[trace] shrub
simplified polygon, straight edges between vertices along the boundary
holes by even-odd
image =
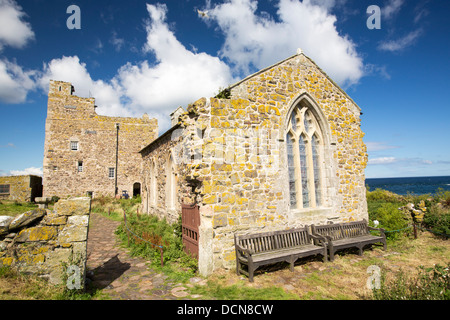
[[[425,214],[423,222],[423,227],[430,229],[434,233],[441,236],[450,237],[450,212],[440,209],[439,205],[434,205],[429,212]]]
[[[383,228],[387,231],[386,236],[389,239],[396,239],[405,232],[400,232],[404,229],[408,227],[408,221],[402,212],[397,204],[393,203],[383,203],[372,213],[371,218],[373,220],[378,220],[380,223],[379,227]],[[404,231],[407,232],[408,228]],[[395,232],[388,232],[393,231]]]
[[[184,252],[184,248],[181,233],[181,217],[177,223],[169,224],[165,219],[161,220],[155,216],[147,215],[127,215],[127,226],[137,237],[130,233],[130,243],[131,253],[148,259],[152,262],[152,265],[156,268],[160,268],[160,248],[157,246],[163,246],[163,260],[165,267],[167,264],[171,265],[175,262],[179,264],[181,268],[185,268],[190,271],[184,273],[188,276],[193,276],[197,269],[197,261]],[[127,242],[127,231],[123,222],[119,227],[116,232],[124,242]]]
[[[366,193],[366,197],[368,201],[376,201],[395,202],[399,202],[403,201],[403,197],[389,191],[378,188],[373,191],[367,191]]]
[[[423,266],[418,266],[419,272],[417,277],[407,277],[404,272],[400,271],[393,280],[388,283],[386,281],[386,274],[382,273],[380,289],[373,289],[373,298],[377,300],[450,300],[450,263],[447,263],[447,266],[436,265],[430,268],[426,268]]]

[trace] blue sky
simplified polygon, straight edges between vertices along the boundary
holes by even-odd
[[[159,119],[161,134],[169,127],[169,113],[180,105],[184,107],[201,97],[213,96],[222,88],[258,70],[292,55],[300,48],[339,84],[362,109],[362,125],[369,156],[366,178],[450,175],[450,103],[447,97],[450,87],[449,1],[433,0],[416,1],[404,0],[270,0],[262,1],[240,0],[163,1],[75,0],[0,0],[0,175],[42,172],[48,81],[52,79],[73,82],[77,96],[95,96],[98,114],[141,117],[144,112]],[[381,29],[369,29],[367,8],[373,4],[380,8]],[[69,29],[66,23],[73,13],[66,10],[71,4],[80,7],[80,29]],[[207,11],[204,17],[197,10]]]

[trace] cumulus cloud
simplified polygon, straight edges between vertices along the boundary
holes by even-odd
[[[14,0],[0,0],[0,53],[6,45],[15,48],[23,48],[30,40],[34,39],[34,34],[29,23],[23,20],[25,14],[20,6]],[[14,61],[3,58],[0,62],[0,102],[16,104],[25,102],[27,97],[28,91],[35,88],[33,77],[35,73],[34,71],[26,71]]]
[[[75,94],[82,97],[87,97],[91,96],[95,97],[98,107],[97,112],[105,115],[116,116],[131,116],[132,112],[123,105],[120,99],[121,89],[114,80],[109,83],[99,80],[93,80],[86,68],[86,64],[81,62],[77,56],[66,57],[64,55],[61,59],[52,59],[48,64],[44,64],[42,75],[39,79],[39,86],[46,92],[48,92],[49,80],[59,80],[71,82],[76,90]]]
[[[356,51],[356,46],[347,36],[339,34],[335,26],[336,17],[329,13],[329,9],[335,5],[335,1],[283,0],[278,1],[277,20],[266,14],[257,14],[257,0],[231,0],[208,9],[210,19],[216,22],[226,38],[220,52],[221,58],[228,60],[234,65],[234,71],[239,72],[240,76],[275,63],[295,53],[297,48],[301,48],[314,60],[338,83],[343,86],[354,84],[363,76],[364,70],[362,59]]]
[[[13,0],[0,0],[0,51],[7,45],[16,48],[23,48],[30,40],[34,39],[34,34],[29,23],[23,20],[25,14],[20,6]]]
[[[15,175],[13,176],[24,175],[34,175],[41,176],[43,175],[43,171],[41,166],[40,168],[35,167],[31,167],[23,170],[11,170],[9,173],[9,175]]]
[[[33,77],[36,75],[36,71],[27,71],[17,64],[6,59],[2,59],[4,60],[0,60],[0,102],[16,104],[25,102],[29,91],[35,88],[35,82]]]
[[[147,5],[149,16],[146,26],[147,36],[146,42],[143,48],[144,53],[155,55],[156,63],[150,64],[146,59],[136,64],[128,63],[121,67],[114,78],[109,81],[95,80],[91,78],[85,63],[81,62],[77,56],[65,57],[54,59],[44,65],[43,71],[39,81],[39,86],[47,93],[50,79],[67,81],[73,84],[78,96],[94,96],[98,107],[97,112],[104,115],[125,116],[140,116],[144,113],[148,113],[150,117],[158,118],[161,130],[166,130],[170,125],[168,115],[179,106],[184,106],[204,96],[208,97],[217,93],[220,87],[225,87],[233,82],[230,68],[218,58],[204,53],[195,53],[188,50],[177,39],[166,22],[167,7],[163,5]]]
[[[166,22],[167,6],[160,4],[156,5],[146,5],[150,18],[147,22],[146,28],[147,34],[147,40],[144,46],[144,52],[156,56],[157,63],[151,65],[146,61],[136,64],[127,63],[119,71],[116,80],[123,90],[123,94],[128,98],[133,109],[152,114],[168,114],[179,106],[184,106],[203,96],[211,96],[218,92],[218,88],[228,86],[233,80],[230,69],[227,65],[218,58],[204,53],[195,53],[190,51],[181,43],[177,39]]]

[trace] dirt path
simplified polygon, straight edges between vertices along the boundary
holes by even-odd
[[[106,294],[113,299],[128,300],[171,300],[183,298],[187,297],[186,289],[179,284],[174,283],[168,280],[164,274],[157,273],[149,267],[150,263],[143,259],[136,257],[131,257],[127,250],[121,247],[116,238],[114,233],[120,222],[112,221],[101,215],[96,213],[91,213],[87,249],[88,256],[87,261],[87,273],[86,277],[90,283],[89,286],[100,289]]]

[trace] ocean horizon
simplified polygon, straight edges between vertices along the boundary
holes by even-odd
[[[365,181],[367,187],[368,185],[370,192],[378,188],[384,189],[400,195],[407,195],[408,193],[416,195],[429,194],[435,194],[440,188],[446,191],[450,191],[450,176],[426,176],[422,177],[407,177],[385,178],[366,178]]]

